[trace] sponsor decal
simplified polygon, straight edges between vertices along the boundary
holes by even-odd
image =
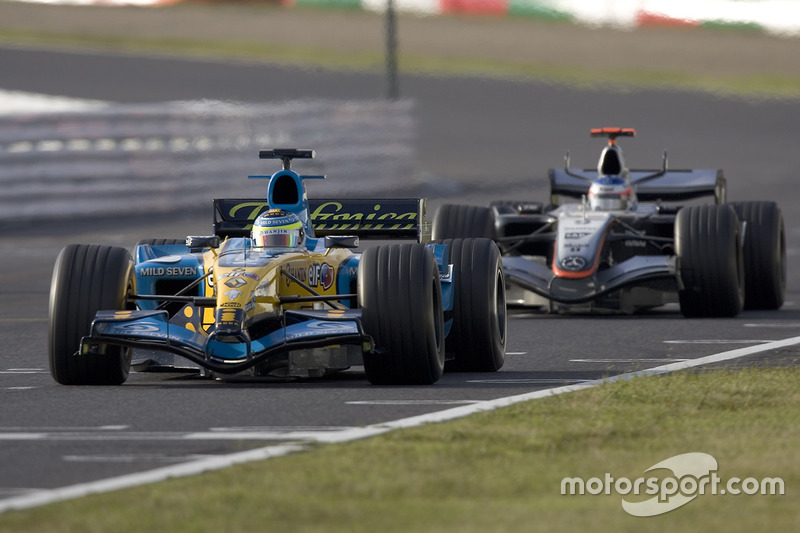
[[[565,239],[574,240],[583,239],[592,235],[592,233],[583,231],[584,232],[576,231],[571,232],[567,232],[563,235]]]
[[[236,220],[255,220],[261,211],[269,207],[268,202],[244,202],[232,206],[229,211],[229,218]],[[242,214],[236,214],[242,209]],[[248,227],[244,229],[250,229]]]
[[[315,227],[321,230],[330,229],[345,230],[345,229],[376,230],[388,229],[393,230],[402,230],[415,229],[418,212],[414,211],[399,212],[384,212],[380,203],[371,205],[372,212],[368,212],[366,207],[357,211],[345,211],[342,203],[336,202],[327,202],[318,206],[310,215]]]
[[[251,279],[258,280],[259,278],[257,274],[252,272],[246,272],[244,268],[240,267],[236,267],[230,272],[222,274],[217,278],[221,280],[234,277],[242,277]]]
[[[236,310],[221,310],[218,315],[218,323],[228,324],[237,323],[237,314]]]
[[[575,254],[576,253],[581,253],[584,249],[588,249],[589,248],[589,244],[571,244],[567,246],[565,246],[565,251],[571,253]]]
[[[223,294],[228,297],[230,302],[231,301],[238,299],[237,298],[243,294],[243,292],[237,289],[231,289],[229,290],[224,292]]]
[[[114,327],[114,329],[119,329],[125,332],[130,333],[145,333],[156,332],[160,331],[159,326],[153,323],[143,322],[136,322],[138,323],[119,324]]]
[[[311,201],[309,214],[315,228],[322,230],[344,230],[349,229],[367,231],[371,230],[392,231],[413,230],[417,227],[418,211],[417,201],[406,201],[397,199],[385,200],[381,202],[358,199],[344,202],[334,201]],[[235,203],[231,200],[216,200],[224,219],[245,222],[252,222],[264,211],[269,208],[268,203],[259,201],[246,201]],[[252,228],[252,224],[245,224],[242,229],[248,230]]]
[[[230,279],[224,283],[227,287],[234,288],[238,288],[246,284],[248,282],[240,277],[236,277]]]
[[[285,272],[294,277],[300,280],[301,282],[306,283],[309,275],[310,275],[307,269],[303,266],[295,266],[291,263],[287,263],[284,268]],[[291,285],[292,279],[288,276],[284,276],[286,281],[286,286]]]
[[[323,289],[328,290],[332,286],[335,276],[335,269],[331,266],[324,262],[321,267],[321,281]]]
[[[178,277],[197,276],[197,267],[144,267],[139,270],[139,274],[143,276],[154,277],[161,277],[165,276],[170,277]]]
[[[340,335],[358,332],[357,326],[349,322],[331,322],[312,321],[303,323],[304,329],[296,330],[287,334],[287,340],[297,338],[321,335]]]
[[[327,263],[321,264],[313,264],[308,267],[308,282],[309,286],[314,287],[323,286],[321,287],[325,290],[329,289],[333,283],[335,275],[335,269]]]
[[[580,271],[585,270],[587,264],[586,259],[580,256],[569,256],[561,261],[561,268],[571,271]]]

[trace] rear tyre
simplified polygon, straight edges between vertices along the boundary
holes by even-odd
[[[452,238],[487,238],[492,239],[494,235],[494,219],[492,209],[487,207],[450,204],[443,204],[437,211],[432,224],[432,239],[437,240]]]
[[[500,252],[495,243],[488,239],[447,239],[439,242],[448,246],[448,253],[443,263],[453,265],[454,292],[453,323],[445,342],[445,351],[455,356],[446,362],[445,371],[478,372],[493,372],[499,370],[504,364],[507,325],[505,285]]]
[[[679,291],[679,301],[682,314],[687,317],[734,317],[742,311],[744,299],[744,268],[740,237],[738,216],[730,205],[705,205],[685,207],[678,212],[675,225],[675,242],[682,285]]]
[[[93,245],[69,245],[60,252],[55,264],[51,285],[49,309],[48,348],[51,374],[57,382],[66,385],[117,385],[126,382],[130,369],[131,349],[109,345],[103,355],[75,355],[79,348],[81,338],[89,334],[93,319],[98,310],[122,310],[134,308],[127,302],[127,296],[134,293],[134,282],[133,264],[129,252],[123,248]]]
[[[743,202],[732,204],[740,220],[745,223],[744,237],[745,309],[772,310],[778,309],[784,304],[787,268],[785,231],[782,213],[775,202]]]
[[[161,238],[150,238],[148,239],[143,239],[137,242],[135,246],[146,245],[162,245],[185,244],[187,239]]]
[[[431,249],[421,244],[405,244],[379,246],[366,249],[359,262],[358,283],[358,302],[362,309],[364,330],[375,340],[376,352],[364,355],[364,365],[367,378],[372,384],[433,384],[441,378],[444,365],[444,329],[441,288],[436,260]]]

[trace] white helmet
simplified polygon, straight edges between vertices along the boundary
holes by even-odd
[[[589,204],[591,209],[596,211],[623,210],[627,209],[633,205],[635,198],[632,187],[625,180],[615,176],[602,176],[592,183],[589,192]]]

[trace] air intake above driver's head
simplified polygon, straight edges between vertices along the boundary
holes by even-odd
[[[607,146],[603,151],[601,155],[598,171],[601,175],[618,175],[622,173],[623,166],[620,155],[615,147]]]

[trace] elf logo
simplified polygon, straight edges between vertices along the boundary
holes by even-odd
[[[314,264],[309,266],[308,271],[308,281],[310,286],[314,287],[321,286],[325,290],[329,289],[332,285],[334,280],[335,274],[334,268],[326,263]]]

